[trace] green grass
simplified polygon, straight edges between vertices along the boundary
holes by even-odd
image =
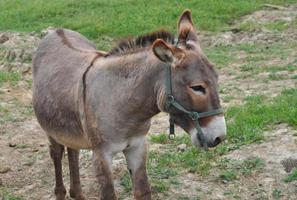
[[[151,187],[154,192],[166,194],[171,186],[180,184],[178,180],[177,179],[178,171],[175,169],[171,169],[163,166],[164,162],[164,161],[160,164],[154,159],[159,159],[163,160],[160,158],[153,153],[150,156],[149,164],[148,169],[148,174],[150,181]],[[126,172],[125,172],[121,179],[120,183],[124,190],[124,194],[121,194],[121,198],[125,198],[123,196],[132,191],[132,183],[128,171]]]
[[[277,42],[268,45],[261,43],[250,44],[242,43],[244,44],[221,45],[209,48],[207,48],[204,50],[209,59],[215,64],[217,69],[224,68],[228,68],[230,64],[239,63],[240,68],[241,72],[245,72],[250,73],[253,75],[262,72],[267,71],[271,72],[282,71],[286,70],[291,71],[297,70],[297,61],[293,60],[289,63],[284,66],[275,66],[269,62],[267,65],[267,61],[276,60],[284,60],[284,63],[292,58],[292,52],[295,50],[296,42],[293,42],[289,44],[285,44],[281,42]]]
[[[168,143],[168,135],[164,134],[160,134],[158,135],[153,135],[150,137],[150,141],[154,143],[164,144]]]
[[[132,189],[132,184],[129,172],[127,170],[126,174],[125,172],[121,179],[121,182],[120,183],[123,188],[124,188],[124,192],[126,193],[131,191]]]
[[[191,1],[181,0],[165,0],[161,2],[156,0],[149,1],[143,0],[136,1],[130,0],[85,0],[79,1],[71,0],[67,1],[63,0],[54,0],[50,1],[36,0],[30,0],[26,1],[20,0],[0,0],[0,5],[1,9],[0,16],[0,30],[24,31],[26,32],[39,31],[49,26],[70,28],[78,31],[90,38],[95,39],[103,35],[107,35],[113,37],[119,37],[129,35],[137,35],[140,33],[151,31],[161,27],[167,28],[171,30],[175,30],[176,21],[181,12],[187,8],[191,9],[196,23],[200,29],[212,31],[217,31],[226,28],[231,21],[262,7],[264,3],[282,4],[295,3],[295,0],[252,0],[248,1],[242,0],[229,0],[227,1],[213,0],[206,1],[202,0]]]
[[[0,199],[3,200],[22,200],[23,198],[16,196],[8,192],[3,188],[0,187]]]
[[[285,77],[281,75],[273,73],[271,73],[270,75],[269,73],[268,80],[275,80],[273,81],[281,80],[285,79]]]
[[[290,22],[282,20],[277,20],[273,22],[260,23],[256,22],[258,21],[252,22],[251,21],[240,24],[240,25],[238,28],[242,31],[256,31],[264,29],[264,28],[269,30],[272,31],[283,31],[289,28],[290,27],[296,27],[297,21],[295,18],[294,20],[290,21]]]
[[[263,70],[274,73],[281,71],[287,71],[292,72],[296,70],[297,70],[297,64],[289,64],[285,66],[263,66],[264,69]]]
[[[263,96],[250,97],[246,99],[246,103],[244,106],[228,108],[227,112],[228,126],[228,140],[236,144],[247,144],[263,140],[263,136],[262,134],[268,124],[272,124],[285,123],[293,127],[297,127],[297,89],[284,90],[281,95],[271,100]]]
[[[19,144],[17,144],[15,148],[18,149],[24,149],[30,147],[30,145],[23,143]]]
[[[291,76],[291,79],[297,79],[297,74],[295,74]]]
[[[21,78],[21,75],[19,73],[15,72],[10,72],[0,71],[0,86],[4,83],[6,83],[7,82],[12,84],[13,86],[16,85]]]
[[[221,144],[216,148],[210,151],[206,152],[197,149],[191,145],[190,137],[187,135],[177,137],[173,140],[169,140],[166,134],[162,134],[151,137],[151,142],[157,143],[167,144],[162,146],[162,150],[154,151],[150,151],[148,170],[149,168],[149,176],[152,177],[152,181],[157,180],[164,181],[167,183],[175,179],[182,171],[190,173],[194,173],[205,177],[214,166],[219,156],[227,153],[232,150],[240,148],[240,146],[256,142],[260,142],[264,140],[263,132],[277,124],[281,123],[285,123],[293,127],[297,128],[297,89],[284,90],[279,96],[271,99],[262,96],[248,97],[244,106],[232,107],[226,110],[228,133],[228,143]],[[248,176],[256,170],[259,170],[265,165],[261,159],[257,158],[249,158],[239,163],[231,163],[227,161],[219,163],[219,168],[222,170],[221,175],[221,179],[231,180],[235,179],[238,175],[243,176]],[[182,143],[187,144],[188,148],[185,152],[177,152],[177,146]]]
[[[288,22],[284,21],[275,21],[277,22],[273,22],[265,24],[264,27],[270,30],[274,30],[281,31],[288,29],[290,25]]]
[[[258,157],[248,157],[247,159],[243,160],[230,159],[224,158],[218,161],[217,164],[218,167],[221,171],[219,175],[219,179],[225,181],[232,181],[238,179],[242,176],[249,176],[258,171],[262,170],[265,165],[264,161]]]
[[[227,66],[233,62],[237,58],[234,56],[234,52],[235,52],[231,46],[227,45],[220,45],[222,46],[218,46],[204,49],[205,52],[208,57],[211,61],[211,62],[215,63],[216,67],[217,68],[219,69]]]
[[[289,183],[295,181],[297,181],[297,169],[295,169],[291,174],[284,179],[284,182]]]
[[[280,199],[281,199],[282,195],[282,191],[279,189],[273,189],[272,194],[273,198],[277,200]]]
[[[265,164],[262,159],[261,159],[258,157],[252,157],[245,159],[240,166],[241,166],[239,171],[240,171],[241,174],[245,176],[251,175],[253,171],[259,170],[263,168]]]
[[[264,25],[262,24],[255,23],[249,22],[244,23],[240,24],[239,29],[242,31],[252,31],[261,30],[262,27],[263,29]]]
[[[0,125],[4,124],[8,122],[20,122],[25,120],[33,115],[33,110],[32,106],[24,105],[18,99],[14,98],[13,100],[10,100],[9,104],[3,105],[0,104]],[[0,101],[6,101],[6,100],[1,98],[1,94],[0,96]],[[3,131],[6,132],[6,130]],[[0,85],[1,87],[1,83]]]
[[[221,172],[221,174],[219,176],[220,179],[227,181],[231,181],[237,179],[237,175],[235,171],[233,170],[229,170]]]

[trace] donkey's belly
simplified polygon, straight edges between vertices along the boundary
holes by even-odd
[[[90,143],[88,142],[87,138],[85,138],[83,134],[74,134],[76,135],[60,132],[56,132],[50,131],[52,132],[47,132],[47,135],[52,138],[57,142],[60,144],[61,144],[70,148],[77,149],[90,149],[91,147]]]

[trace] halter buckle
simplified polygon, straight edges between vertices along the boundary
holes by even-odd
[[[168,138],[171,140],[173,140],[175,137],[175,131],[174,124],[170,118],[169,132]]]
[[[175,99],[173,95],[167,95],[167,101],[170,103],[172,103]]]
[[[169,140],[174,140],[175,138],[175,134],[169,134],[168,136]]]

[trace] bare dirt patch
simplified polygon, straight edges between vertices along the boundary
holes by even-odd
[[[31,34],[11,33],[0,33],[0,70],[8,72],[18,72],[22,74],[21,80],[15,86],[7,83],[0,86],[0,108],[4,108],[5,112],[1,113],[0,117],[9,116],[0,122],[0,191],[22,197],[24,199],[54,199],[53,190],[54,176],[52,163],[48,154],[47,139],[33,115],[31,107],[31,92],[30,88],[32,55],[40,40],[38,35]],[[271,78],[271,72],[265,70],[258,73],[247,71],[242,71],[242,66],[254,63],[248,63],[249,52],[239,51],[231,55],[237,58],[227,66],[219,68],[223,103],[225,109],[232,105],[241,105],[246,97],[261,94],[269,97],[278,95],[283,89],[296,87],[296,79],[292,78],[296,72],[296,49],[289,45],[296,42],[297,30],[295,25],[297,13],[296,5],[283,10],[262,10],[246,16],[234,23],[234,27],[229,31],[215,35],[207,33],[201,33],[201,40],[204,46],[214,48],[221,45],[262,44],[269,46],[278,43],[288,47],[288,52],[283,59],[279,57],[272,59],[266,54],[255,64],[269,66],[286,66],[292,62],[293,70],[289,71],[285,68],[276,74],[281,78]],[[248,176],[240,176],[234,180],[226,182],[220,181],[218,171],[213,170],[208,177],[200,177],[194,174],[183,172],[179,178],[181,185],[171,187],[167,196],[160,194],[154,194],[154,199],[297,199],[296,182],[284,183],[283,179],[287,176],[283,162],[288,159],[297,159],[296,152],[297,147],[296,138],[296,130],[283,124],[271,128],[271,131],[265,133],[266,140],[262,143],[245,146],[228,154],[224,158],[237,161],[244,160],[252,156],[259,157],[265,164],[262,169]],[[91,151],[81,151],[81,173],[83,189],[90,199],[95,198],[96,188],[95,181],[93,177],[91,161]],[[126,168],[123,156],[119,155],[114,159],[114,177],[116,187],[119,193],[124,193],[124,189],[120,184],[120,180]],[[160,114],[153,119],[150,134],[166,133],[168,128],[168,115]],[[64,159],[65,186],[69,186],[67,159]],[[268,28],[281,20],[281,30],[272,30]],[[151,144],[151,149],[163,149],[159,144]],[[246,24],[252,25],[252,29],[242,30]],[[182,134],[182,130],[178,129],[177,133]]]
[[[296,8],[296,4],[281,10],[277,9],[268,9],[257,11],[249,15],[247,15],[238,20],[234,21],[230,29],[222,33],[219,33],[214,35],[210,33],[200,32],[200,39],[203,46],[218,46],[218,45],[247,43],[251,44],[258,43],[262,43],[269,44],[284,40],[293,42],[297,40],[296,29],[296,19],[297,15]],[[280,27],[285,30],[279,31],[277,26],[279,22],[283,23],[283,27]],[[249,27],[245,27],[248,23]],[[275,25],[275,27],[272,26]]]
[[[0,32],[0,70],[11,71],[16,71],[20,72],[27,73],[31,70],[31,63],[33,55],[36,49],[38,44],[39,44],[40,38],[35,35],[37,34],[29,34],[6,32]]]

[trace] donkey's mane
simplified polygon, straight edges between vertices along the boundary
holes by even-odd
[[[158,39],[162,39],[167,42],[171,44],[174,44],[175,40],[175,36],[171,33],[167,31],[163,30],[162,30],[150,33],[133,38],[122,39],[118,44],[117,46],[112,49],[108,52],[107,56],[116,55],[124,55],[136,52],[141,49],[149,46],[153,44],[154,41]]]

